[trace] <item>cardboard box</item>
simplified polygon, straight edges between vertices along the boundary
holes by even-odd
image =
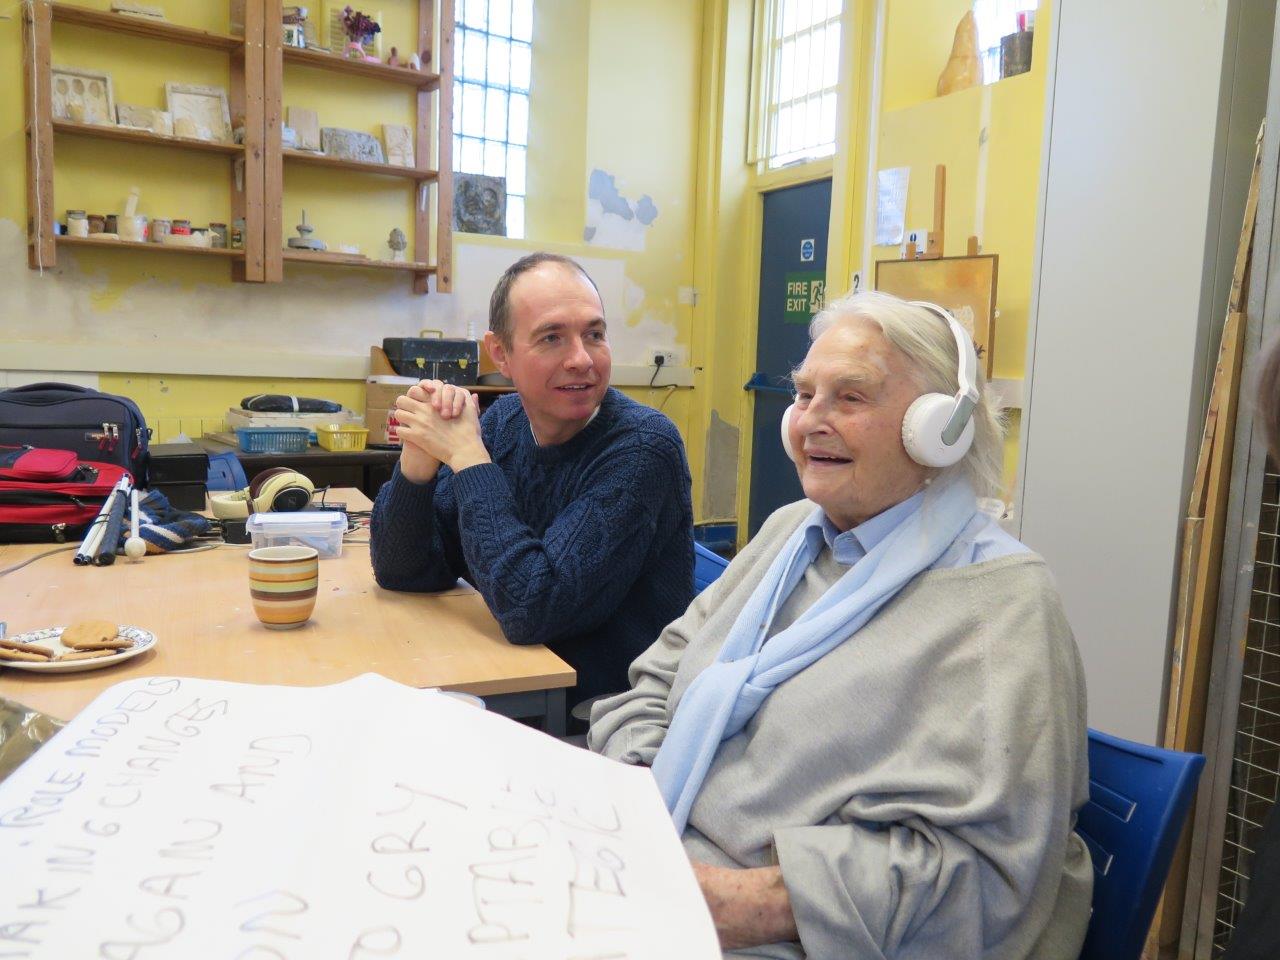
[[[394,430],[394,426],[390,425],[390,415],[393,411],[386,409],[371,409],[366,412],[366,424],[369,431],[368,444],[391,445],[400,445],[400,441]]]

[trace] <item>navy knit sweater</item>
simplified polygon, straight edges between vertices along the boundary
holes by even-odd
[[[376,581],[386,589],[434,592],[452,587],[459,576],[477,587],[512,644],[546,644],[576,669],[578,682],[568,702],[627,689],[626,667],[691,603],[693,562],[690,474],[681,438],[669,418],[609,388],[594,420],[564,444],[539,447],[517,395],[498,398],[481,419],[482,436],[493,463],[475,465],[456,474],[443,466],[433,481],[416,486],[398,472],[381,488],[372,514],[371,553]]]

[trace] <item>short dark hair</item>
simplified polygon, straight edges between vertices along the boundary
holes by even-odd
[[[1273,460],[1280,461],[1280,338],[1273,338],[1264,349],[1257,365],[1257,387],[1255,403],[1256,412],[1262,424],[1264,440]]]
[[[521,258],[507,268],[498,281],[491,296],[489,312],[489,328],[505,347],[511,347],[513,339],[510,304],[510,293],[517,279],[525,273],[545,263],[559,264],[575,271],[590,283],[599,298],[599,291],[594,281],[581,265],[569,257],[548,252],[535,252]]]

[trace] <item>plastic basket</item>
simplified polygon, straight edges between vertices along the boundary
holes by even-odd
[[[368,428],[352,425],[329,424],[331,425],[317,425],[316,430],[317,441],[323,449],[331,451],[360,451],[365,449],[368,433]]]
[[[307,428],[295,427],[236,427],[236,432],[242,452],[258,454],[279,453],[303,453],[309,448],[310,432]]]

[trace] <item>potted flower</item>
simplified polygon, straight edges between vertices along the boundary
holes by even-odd
[[[342,25],[348,39],[347,50],[348,58],[379,62],[377,58],[367,56],[364,48],[381,29],[379,24],[369,16],[359,11],[354,11],[348,4],[342,12]]]

